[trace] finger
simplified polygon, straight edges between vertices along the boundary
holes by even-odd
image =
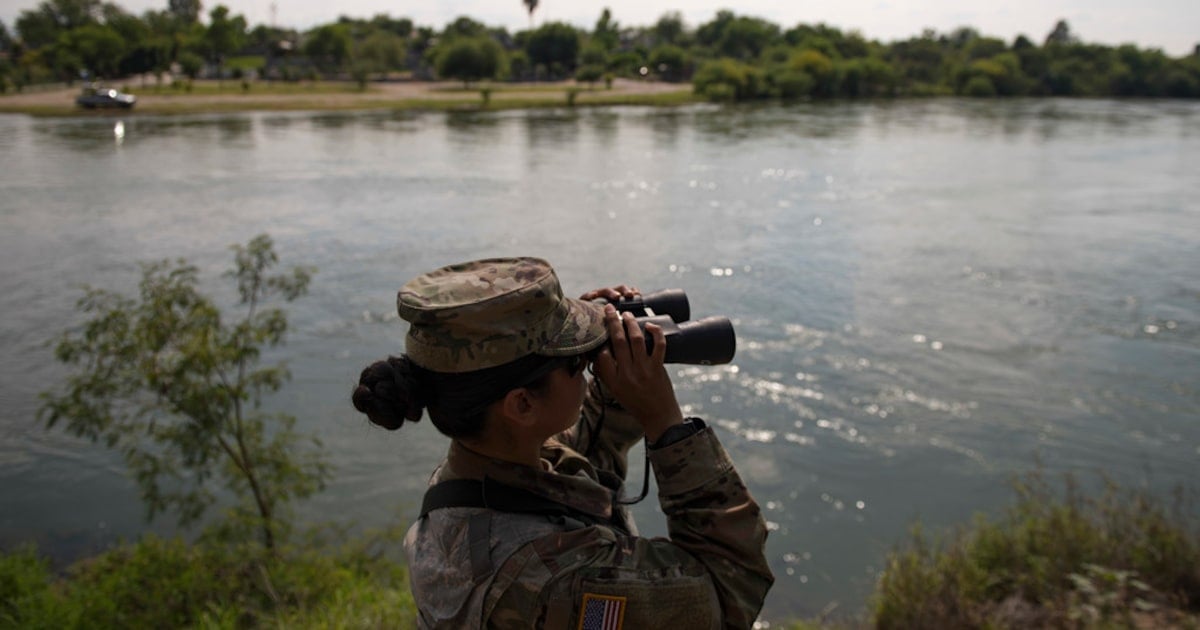
[[[623,321],[628,339],[629,350],[633,359],[640,360],[647,356],[644,333],[632,313],[627,312],[623,314]]]
[[[611,384],[615,382],[617,371],[617,365],[610,351],[605,347],[596,356],[594,360],[594,373],[611,392],[612,389]]]
[[[597,298],[603,298],[610,301],[614,301],[618,300],[625,295],[625,286],[621,285],[617,287],[606,287],[592,290],[583,294],[579,299],[587,301],[593,300]]]
[[[631,360],[630,349],[627,338],[625,326],[621,317],[613,306],[610,304],[605,306],[605,321],[609,333],[610,347],[617,365],[629,365]]]
[[[650,360],[653,365],[661,365],[664,363],[667,341],[666,343],[665,334],[661,327],[655,324],[646,324],[646,331],[649,332],[653,341],[653,348],[650,356]]]
[[[641,293],[636,287],[632,286],[621,285],[620,290],[623,297],[629,299],[640,297]]]

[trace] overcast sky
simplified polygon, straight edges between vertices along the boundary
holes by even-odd
[[[916,35],[927,27],[943,32],[968,24],[986,34],[1010,40],[1021,33],[1040,43],[1058,19],[1067,19],[1074,33],[1087,42],[1113,45],[1129,42],[1162,49],[1174,57],[1189,54],[1200,40],[1200,0],[935,0],[743,0],[739,3],[719,0],[543,0],[535,15],[536,23],[557,19],[591,29],[604,7],[611,8],[614,18],[623,25],[650,26],[663,12],[679,10],[690,28],[711,19],[718,9],[729,8],[738,14],[761,17],[787,28],[800,22],[811,23],[823,22],[845,30],[857,29],[869,38],[890,41]],[[417,24],[439,27],[463,14],[492,26],[503,26],[513,31],[529,27],[528,17],[520,0],[439,0],[420,2],[388,0],[226,0],[224,4],[247,18],[251,25],[271,22],[273,3],[277,25],[302,29],[334,20],[340,15],[365,18],[380,13],[412,18]],[[19,11],[35,7],[39,0],[0,0],[0,17],[11,30]],[[166,0],[117,0],[117,4],[135,13],[166,7]],[[205,11],[219,3],[215,0],[203,0]]]

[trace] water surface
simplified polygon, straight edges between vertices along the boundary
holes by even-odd
[[[408,277],[435,266],[482,256],[537,255],[553,261],[569,293],[615,283],[686,288],[697,316],[721,314],[735,319],[739,355],[729,367],[673,367],[680,403],[713,423],[771,521],[768,553],[777,577],[765,618],[859,610],[888,552],[916,518],[934,529],[1000,509],[1011,498],[1005,481],[1040,461],[1046,472],[1106,473],[1121,482],[1163,493],[1200,471],[1200,189],[1200,105],[1179,103],[1042,100],[987,102],[935,100],[860,105],[459,113],[257,114],[124,119],[124,140],[113,135],[114,118],[46,120],[0,115],[0,344],[7,358],[0,371],[0,546],[31,539],[63,558],[93,550],[146,530],[135,490],[114,453],[40,427],[37,394],[64,378],[46,344],[78,319],[72,308],[83,284],[129,291],[137,280],[137,261],[183,256],[202,267],[210,289],[231,300],[218,275],[229,265],[228,245],[269,231],[286,263],[319,267],[310,295],[290,308],[293,326],[284,351],[295,378],[268,406],[297,415],[301,428],[324,439],[338,474],[328,490],[299,511],[307,521],[340,514],[369,526],[414,518],[422,487],[446,443],[427,422],[391,434],[371,427],[345,401],[361,367],[402,348],[404,328],[393,312],[395,291]],[[653,498],[636,511],[644,534],[666,533]]]

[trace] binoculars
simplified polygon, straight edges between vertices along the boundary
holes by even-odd
[[[733,359],[736,349],[736,339],[732,324],[727,317],[710,317],[690,322],[690,306],[686,293],[680,289],[668,289],[629,299],[623,298],[613,303],[601,297],[593,301],[600,304],[612,304],[620,312],[631,312],[639,325],[644,331],[646,323],[652,323],[662,328],[667,342],[664,363],[702,365],[713,365],[729,363]],[[653,350],[653,338],[647,334],[646,341],[648,352]]]

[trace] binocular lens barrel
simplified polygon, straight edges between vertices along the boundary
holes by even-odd
[[[711,365],[731,363],[736,351],[736,338],[731,321],[724,317],[711,317],[693,322],[676,323],[671,317],[664,315],[638,318],[637,323],[644,331],[646,323],[654,323],[663,329],[667,343],[664,363],[700,365]],[[653,351],[654,342],[652,336],[646,335],[647,351]]]
[[[631,312],[636,317],[644,317],[651,316],[651,312],[656,316],[666,315],[677,322],[683,322],[690,319],[690,305],[685,291],[681,289],[667,289],[644,295],[638,298],[622,299],[612,303],[619,312]],[[596,302],[602,304],[611,303],[600,297]]]

